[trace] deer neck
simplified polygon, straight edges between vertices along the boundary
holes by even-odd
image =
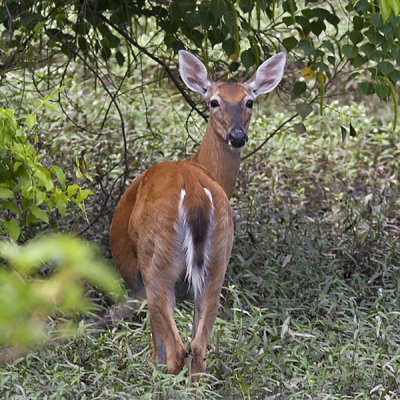
[[[204,137],[198,151],[192,159],[194,161],[204,166],[211,175],[220,185],[224,190],[229,199],[233,193],[239,170],[241,150],[232,148],[233,147],[227,145],[226,141],[220,136],[216,132],[212,125],[212,120],[210,119],[208,123]]]

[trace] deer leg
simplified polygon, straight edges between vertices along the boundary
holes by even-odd
[[[152,357],[155,363],[158,364],[166,364],[166,355],[164,346],[160,336],[157,332],[151,320],[151,327],[153,346],[153,353]]]
[[[221,290],[222,285],[225,273],[225,268],[222,274],[220,270],[217,275],[209,274],[209,280],[201,294],[199,294],[195,300],[195,313],[192,332],[193,334],[193,339],[189,349],[192,357],[191,364],[191,374],[204,373],[206,370],[206,362],[205,358],[206,350],[210,334],[217,315]],[[193,377],[193,381],[198,381],[200,377]]]
[[[173,288],[173,284],[164,286],[155,285],[145,282],[148,305],[150,315],[153,341],[153,358],[159,363],[167,364],[168,373],[176,374],[180,372],[183,367],[186,351],[178,332],[173,315],[173,309],[175,302],[175,297]]]

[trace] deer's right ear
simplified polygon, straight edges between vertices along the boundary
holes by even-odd
[[[207,98],[208,90],[212,83],[208,76],[207,70],[203,63],[199,60],[193,55],[189,52],[181,49],[178,53],[179,59],[179,68],[180,76],[187,86],[190,89],[201,94],[203,98]]]

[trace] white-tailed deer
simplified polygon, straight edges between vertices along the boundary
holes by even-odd
[[[195,309],[191,343],[189,349],[191,373],[205,372],[206,366],[205,356],[207,343],[217,314],[221,289],[231,252],[233,237],[233,225],[229,198],[233,192],[239,169],[241,151],[247,140],[247,134],[254,99],[259,95],[272,91],[281,81],[286,59],[285,53],[279,53],[263,63],[251,79],[244,83],[224,82],[213,83],[208,76],[206,68],[197,58],[187,51],[179,51],[179,70],[182,79],[191,90],[198,92],[209,105],[210,115],[205,134],[197,153],[190,161],[160,163],[147,170],[130,185],[122,197],[114,213],[110,233],[110,239],[113,256],[121,275],[130,287],[136,287],[140,273],[145,289],[150,315],[153,344],[153,359],[162,364],[166,364],[169,373],[177,373],[182,369],[187,353],[176,326],[173,315],[175,303],[174,287],[177,280],[186,280],[194,293]]]

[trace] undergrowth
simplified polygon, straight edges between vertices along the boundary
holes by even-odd
[[[54,343],[31,352],[0,369],[0,399],[191,399],[395,399],[400,397],[400,176],[400,149],[399,132],[393,133],[380,112],[371,114],[363,103],[333,104],[321,116],[311,115],[304,123],[306,131],[287,126],[254,155],[243,162],[235,194],[231,201],[234,210],[235,242],[222,294],[220,311],[209,344],[207,358],[209,375],[198,385],[187,386],[186,370],[175,378],[151,367],[151,329],[145,312],[140,311],[129,320],[107,328],[81,330],[74,340]],[[124,151],[117,113],[113,109],[105,119],[108,102],[84,73],[66,77],[63,96],[51,105],[65,109],[42,110],[38,116],[38,151],[52,163],[62,166],[72,183],[77,164],[85,174],[92,175],[94,179],[85,182],[97,194],[85,200],[87,219],[68,211],[63,220],[57,215],[51,215],[51,229],[77,232],[89,225],[84,237],[103,245],[105,257],[109,257],[108,230],[113,210],[121,192]],[[153,64],[133,69],[118,98],[127,136],[128,182],[157,161],[182,159],[194,153],[205,122],[190,113],[174,88],[163,87],[162,76]],[[291,113],[275,103],[259,99],[250,129],[247,153],[258,146]],[[30,76],[16,75],[12,79],[13,87],[0,87],[6,106],[14,107],[23,102],[22,114],[30,112],[37,99],[30,95],[22,102],[23,85],[29,85]],[[185,343],[190,343],[192,302],[185,302],[176,309],[177,325]],[[357,135],[343,138],[340,126],[348,127],[351,122]],[[53,91],[38,83],[44,95]],[[101,298],[99,308],[104,312],[107,302]]]
[[[361,104],[336,105],[336,110],[326,110],[324,117],[314,116],[305,122],[307,133],[296,135],[290,128],[272,139],[265,148],[243,163],[236,193],[232,200],[235,222],[235,243],[222,295],[220,311],[211,338],[207,357],[209,375],[197,386],[188,386],[185,371],[175,378],[151,367],[151,338],[148,320],[144,311],[135,315],[130,322],[124,322],[110,328],[83,332],[73,340],[37,350],[3,368],[0,377],[0,396],[5,399],[126,399],[130,398],[157,399],[219,398],[224,399],[394,399],[400,397],[400,313],[399,309],[400,273],[399,151],[398,136],[380,121],[367,113],[367,108]],[[284,116],[278,113],[267,115],[260,109],[254,119],[250,143],[254,148]],[[178,328],[187,344],[190,340],[192,305],[188,302],[180,305],[176,311]],[[342,138],[339,126],[350,117],[358,136]]]

